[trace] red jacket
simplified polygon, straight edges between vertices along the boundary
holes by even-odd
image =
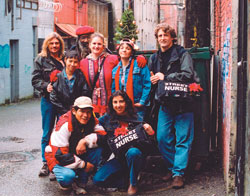
[[[72,116],[71,111],[68,111],[67,113],[61,116],[58,122],[54,131],[52,132],[49,145],[46,147],[45,152],[45,156],[50,171],[53,171],[52,170],[56,164],[60,164],[59,163],[55,157],[56,152],[60,149],[63,155],[69,153],[69,139],[73,130],[72,121]],[[92,142],[93,138],[94,137],[98,137],[95,135],[100,134],[105,134],[103,127],[98,124],[98,119],[94,119],[96,120],[96,124],[94,128],[93,133],[90,134],[85,137],[86,138],[90,141],[91,145],[87,147],[92,148],[97,146],[96,144]],[[80,163],[84,161],[79,159],[80,158],[75,155],[74,154],[75,162],[70,165],[74,165],[70,168],[75,167],[80,168],[85,165]]]
[[[98,98],[98,100],[96,104],[94,102],[94,97],[92,97],[93,99],[94,112],[102,114],[106,113],[107,105],[108,105],[108,101],[111,95],[112,81],[112,70],[118,63],[119,62],[118,57],[117,55],[107,55],[103,65],[104,78],[105,82],[105,89],[107,96],[105,101],[106,103],[105,104],[101,104],[101,100],[103,97]],[[93,61],[94,65],[95,74],[93,75],[96,75],[98,71],[98,59],[96,60],[92,60],[89,56],[86,58],[81,60],[80,64],[80,68],[84,74],[85,77],[89,86],[93,89],[92,85],[90,81],[89,68],[89,61]],[[95,87],[99,88],[100,86],[100,80],[98,79],[96,83]],[[102,55],[101,59],[103,57]]]

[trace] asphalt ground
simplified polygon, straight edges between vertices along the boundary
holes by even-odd
[[[42,165],[41,158],[40,142],[42,133],[41,126],[40,99],[32,99],[4,106],[0,106],[0,192],[0,196],[52,196],[75,195],[74,191],[64,191],[60,190],[56,181],[51,182],[47,177],[38,177],[38,173]],[[186,183],[184,188],[176,190],[171,188],[171,182],[165,182],[161,180],[165,170],[160,157],[149,157],[146,169],[141,174],[139,189],[138,195],[154,195],[163,196],[167,195],[174,196],[222,196],[226,195],[221,166],[220,157],[217,153],[213,152],[207,159],[203,161],[202,165],[199,171],[195,171],[194,167],[195,163],[191,160],[186,177]],[[127,195],[125,190],[113,191],[115,190],[103,190],[99,189],[93,185],[90,178],[87,188],[88,195]]]

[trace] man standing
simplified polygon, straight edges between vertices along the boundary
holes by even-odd
[[[90,52],[89,45],[89,41],[90,35],[94,33],[95,31],[93,27],[89,26],[81,26],[76,29],[77,40],[76,41],[76,45],[71,47],[71,49],[77,50],[78,54],[78,56],[79,60],[84,59]]]
[[[163,179],[166,181],[173,178],[172,184],[173,188],[180,188],[184,186],[184,178],[183,178],[185,170],[188,164],[189,155],[193,138],[194,130],[194,122],[191,102],[181,101],[177,101],[173,99],[167,99],[165,103],[161,102],[158,116],[157,131],[157,140],[159,149],[167,165],[169,172]],[[172,82],[179,82],[186,83],[193,82],[194,74],[192,59],[188,52],[183,47],[176,44],[176,33],[174,29],[165,23],[158,24],[155,30],[155,36],[160,47],[158,51],[149,58],[149,68],[151,72],[151,80],[153,87],[151,88],[157,88],[158,82],[161,80]],[[155,98],[158,98],[156,94]]]
[[[63,58],[64,48],[64,42],[60,35],[55,32],[53,32],[47,36],[43,43],[42,49],[41,53],[39,53],[34,62],[34,70],[32,74],[32,83],[33,87],[37,90],[42,97],[41,100],[41,105],[42,125],[43,133],[41,143],[41,148],[43,165],[39,173],[39,176],[45,176],[49,175],[49,172],[46,160],[44,154],[45,148],[48,144],[51,133],[54,126],[56,113],[52,103],[50,101],[50,93],[53,89],[52,85],[50,82],[50,76],[51,72],[57,69],[61,71],[64,66]]]

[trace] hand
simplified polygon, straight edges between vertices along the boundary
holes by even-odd
[[[50,93],[53,89],[53,87],[51,83],[49,83],[47,87],[47,91]]]
[[[152,127],[147,123],[143,124],[143,126],[148,135],[154,135],[154,131]]]
[[[76,149],[76,153],[77,155],[81,155],[85,153],[86,153],[86,143],[84,139],[81,139],[78,143]]]
[[[90,172],[94,170],[94,165],[89,162],[85,162],[86,165],[87,163],[87,165],[84,170],[86,172]]]
[[[152,71],[151,74],[151,75],[150,79],[152,84],[156,84],[159,80],[163,80],[164,78],[164,74],[163,74],[159,72],[154,75]]]
[[[143,105],[139,103],[135,103],[134,106],[137,107],[142,107]]]
[[[159,80],[164,80],[164,74],[160,72],[159,72],[154,75],[159,77]]]

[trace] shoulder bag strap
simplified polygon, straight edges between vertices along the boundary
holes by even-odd
[[[96,75],[95,76],[92,86],[93,89],[92,90],[95,88],[96,83],[98,79],[103,65],[106,57],[104,57],[99,67],[98,66],[98,71]]]

